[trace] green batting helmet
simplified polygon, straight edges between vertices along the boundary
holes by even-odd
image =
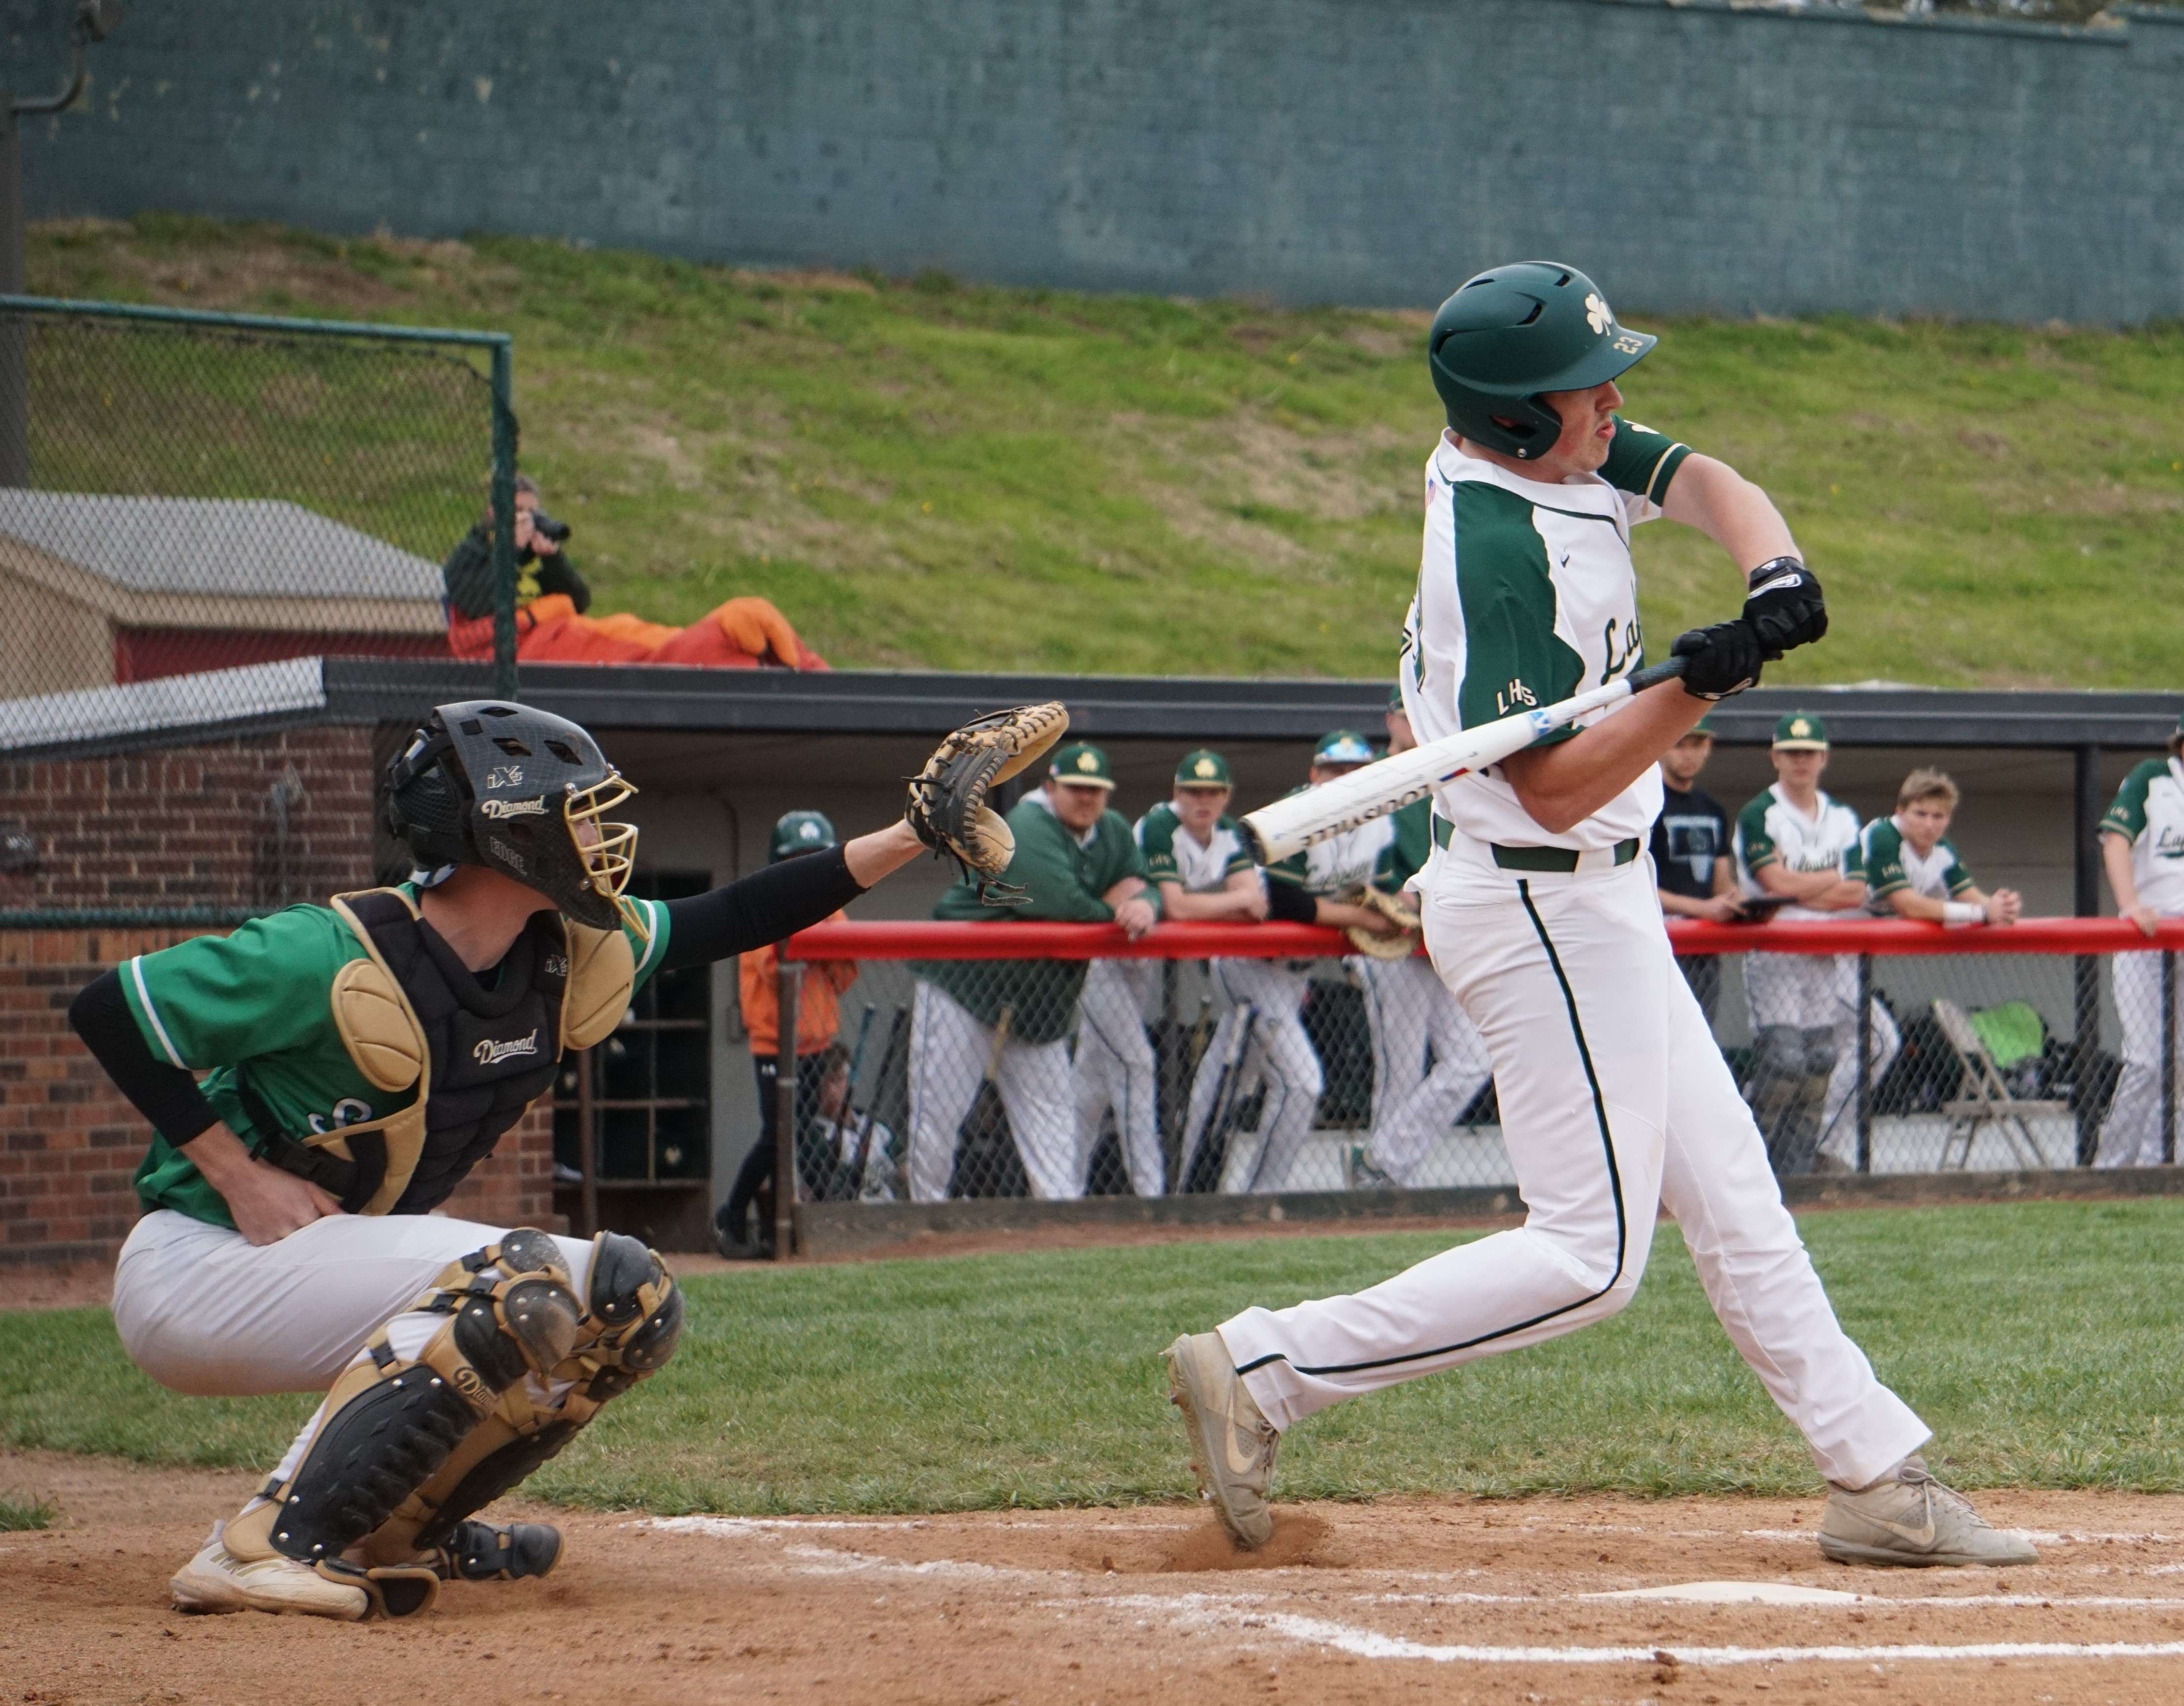
[[[1429,334],[1429,364],[1450,426],[1463,438],[1521,459],[1534,457],[1552,447],[1563,426],[1558,414],[1539,400],[1540,392],[1589,389],[1621,375],[1653,347],[1656,337],[1620,326],[1593,281],[1575,269],[1552,262],[1524,262],[1489,270],[1471,278],[1440,307]]]
[[[831,849],[838,844],[836,831],[828,817],[815,810],[804,809],[788,812],[776,823],[770,839],[769,862],[778,862],[803,854]]]

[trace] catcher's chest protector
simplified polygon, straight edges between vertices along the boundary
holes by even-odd
[[[332,992],[335,1021],[351,1058],[376,1088],[418,1090],[413,1106],[385,1120],[336,1130],[311,1142],[356,1170],[341,1196],[352,1212],[416,1214],[438,1206],[552,1082],[563,1047],[588,1047],[607,1036],[625,1011],[633,983],[634,959],[621,931],[591,931],[544,911],[533,916],[503,960],[497,987],[485,989],[397,889],[382,889],[337,897],[333,907],[357,935],[370,957],[345,965]]]

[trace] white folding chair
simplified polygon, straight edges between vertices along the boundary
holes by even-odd
[[[1990,1123],[2008,1141],[2025,1168],[2043,1171],[2052,1165],[2033,1138],[2027,1120],[2034,1117],[2069,1115],[2071,1105],[2064,1100],[2014,1098],[1965,1011],[1944,997],[1931,1003],[1936,1022],[1963,1068],[1962,1093],[1941,1109],[1951,1120],[1939,1163],[1942,1169],[1968,1167],[1971,1149],[1981,1126]],[[1950,1154],[1961,1143],[1953,1164]]]

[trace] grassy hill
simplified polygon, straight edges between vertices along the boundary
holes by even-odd
[[[577,533],[570,549],[610,607],[680,622],[738,592],[766,594],[838,664],[1158,673],[1374,675],[1388,672],[1417,567],[1419,473],[1440,421],[1419,353],[1425,314],[979,288],[950,279],[754,273],[513,238],[426,243],[152,217],[33,229],[29,286],[43,292],[512,331],[526,466]],[[1630,414],[1729,459],[1773,492],[1831,594],[1831,637],[1769,673],[1785,682],[1886,678],[1936,685],[2177,686],[2184,632],[2175,569],[2184,553],[2184,328],[2114,333],[1915,323],[1666,320],[1624,303],[1625,317],[1664,339],[1626,383]],[[1639,534],[1645,621],[1658,653],[1678,629],[1733,611],[1738,584],[1715,548],[1666,523]]]

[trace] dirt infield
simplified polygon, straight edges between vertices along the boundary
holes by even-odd
[[[1993,1514],[2036,1531],[2042,1566],[2003,1573],[1851,1571],[1825,1564],[1808,1537],[1818,1504],[1736,1500],[1392,1503],[1288,1509],[1266,1555],[1239,1561],[1200,1514],[1186,1509],[1002,1513],[918,1519],[758,1520],[561,1514],[568,1554],[547,1582],[451,1586],[427,1619],[355,1626],[257,1616],[187,1618],[166,1608],[164,1579],[250,1479],[239,1474],[152,1472],[48,1453],[0,1454],[0,1489],[46,1497],[63,1511],[53,1531],[0,1536],[0,1698],[48,1705],[203,1700],[571,1699],[954,1703],[1385,1701],[1580,1702],[2169,1702],[2184,1697],[2184,1498],[2038,1492],[1990,1496]]]

